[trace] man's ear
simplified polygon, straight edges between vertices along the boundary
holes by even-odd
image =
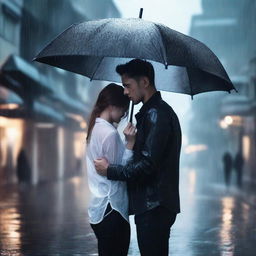
[[[148,77],[144,76],[140,78],[142,79],[141,80],[144,88],[148,88],[150,85]]]

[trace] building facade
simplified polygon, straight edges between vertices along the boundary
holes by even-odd
[[[82,174],[84,167],[84,158],[86,127],[89,114],[98,92],[104,85],[100,82],[90,82],[87,78],[68,72],[32,61],[38,52],[51,40],[65,29],[72,24],[88,20],[120,16],[119,11],[111,0],[104,1],[82,0],[73,1],[69,0],[11,0],[0,0],[0,94],[0,184],[23,182],[34,184]]]
[[[212,162],[211,169],[222,168],[222,156],[225,151],[229,151],[234,157],[238,151],[242,151],[245,162],[245,173],[244,178],[251,181],[256,181],[255,168],[256,156],[255,131],[255,83],[254,78],[255,74],[256,38],[256,20],[255,16],[256,8],[256,2],[252,0],[238,1],[219,0],[215,1],[207,0],[202,0],[203,13],[193,17],[190,31],[190,35],[205,43],[218,56],[238,91],[230,94],[219,92],[196,98],[192,105],[192,111],[193,117],[191,121],[192,130],[191,128],[190,136],[195,144],[206,144],[208,149],[212,152],[207,154],[205,165]]]

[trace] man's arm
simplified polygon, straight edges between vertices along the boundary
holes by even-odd
[[[125,181],[130,180],[142,180],[147,177],[151,176],[158,168],[162,159],[171,130],[171,123],[169,118],[160,113],[155,109],[151,109],[147,114],[146,120],[145,131],[146,140],[143,149],[140,153],[142,158],[136,162],[132,161],[125,166],[117,165],[109,165],[107,169],[107,175],[108,179],[115,180],[121,180]]]

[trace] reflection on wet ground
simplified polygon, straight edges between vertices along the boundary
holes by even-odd
[[[23,186],[3,187],[0,191],[0,255],[97,255],[96,240],[88,222],[87,209],[89,194],[85,177],[76,177],[67,181],[39,185],[35,187]],[[182,170],[180,187],[181,191],[182,213],[178,215],[177,220],[172,229],[170,243],[170,255],[189,256],[200,255],[246,256],[255,255],[256,243],[256,207],[249,202],[244,194],[234,188],[227,191],[223,185],[213,184],[206,184],[198,179],[201,173],[197,170]],[[132,235],[129,255],[139,255],[133,219],[131,217]]]

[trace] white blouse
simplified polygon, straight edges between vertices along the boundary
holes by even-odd
[[[98,174],[95,169],[93,161],[98,158],[106,158],[110,164],[124,164],[132,157],[132,151],[125,148],[124,144],[116,128],[112,124],[101,118],[96,118],[95,124],[92,130],[89,143],[87,147],[86,157],[89,189],[92,195],[88,210],[89,218],[91,224],[97,224],[103,220],[105,211],[109,202],[113,210],[118,211],[129,223],[128,208],[128,199],[126,182],[120,181],[113,181],[109,180],[105,177]]]

